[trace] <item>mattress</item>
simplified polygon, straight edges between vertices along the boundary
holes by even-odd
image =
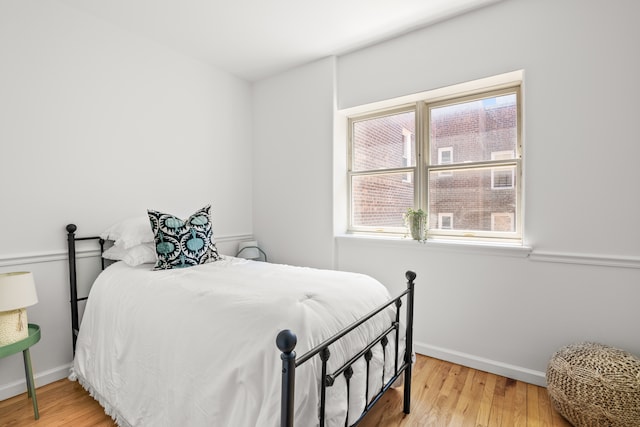
[[[220,261],[184,269],[153,271],[147,263],[133,268],[120,261],[106,268],[93,284],[83,317],[70,378],[77,379],[121,426],[278,426],[280,421],[280,402],[282,361],[274,340],[280,330],[290,329],[298,336],[296,354],[301,355],[390,299],[387,289],[371,277],[360,274],[265,263],[224,256]],[[365,361],[355,363],[348,404],[346,382],[341,376],[327,392],[326,426],[343,426],[348,407],[350,424],[359,417],[365,405]],[[305,427],[318,425],[320,359],[316,356],[296,369],[295,402],[295,426]],[[329,371],[337,369],[395,320],[395,308],[388,308],[330,347]],[[396,340],[391,335],[384,356],[381,345],[374,346],[367,400],[380,390],[382,383],[393,376]]]

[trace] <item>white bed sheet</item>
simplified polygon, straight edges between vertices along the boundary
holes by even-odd
[[[299,356],[389,299],[390,295],[383,285],[367,275],[256,262],[226,256],[220,261],[186,269],[151,271],[149,265],[131,267],[119,262],[108,267],[98,278],[92,288],[80,329],[71,377],[79,380],[121,426],[232,426],[237,427],[278,426],[280,421],[281,359],[274,340],[280,330],[289,328],[299,337],[295,352]],[[295,425],[301,427],[318,426],[319,387],[317,379],[320,368],[319,357],[314,358],[296,369]],[[330,371],[353,355],[395,319],[395,309],[390,308],[331,347]],[[327,391],[326,426],[343,426],[347,408],[345,380],[341,378]],[[364,362],[358,362],[351,383],[349,414],[351,424],[364,409]],[[374,352],[369,395],[373,396],[381,387],[382,352],[378,344]],[[390,337],[386,357],[385,382],[393,375],[394,339]]]

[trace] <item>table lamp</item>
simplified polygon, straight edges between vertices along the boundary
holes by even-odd
[[[19,341],[28,337],[28,324],[26,311],[26,307],[36,304],[38,302],[35,285],[32,273],[28,272],[12,272],[0,274],[0,346],[4,346]]]

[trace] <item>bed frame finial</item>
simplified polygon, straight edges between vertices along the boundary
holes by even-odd
[[[277,336],[276,340],[276,344],[279,350],[284,353],[291,353],[294,349],[297,343],[297,338],[295,334],[290,330],[286,329],[281,331]]]
[[[417,276],[415,272],[409,270],[409,271],[406,272],[405,276],[408,281],[412,282],[416,279],[416,275]]]
[[[71,233],[75,233],[76,229],[77,231],[77,226],[74,224],[68,224],[66,227],[67,232],[71,234]]]

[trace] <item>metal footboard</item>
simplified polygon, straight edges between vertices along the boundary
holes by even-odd
[[[408,270],[405,275],[407,279],[407,289],[399,295],[387,302],[298,358],[294,350],[297,343],[297,336],[291,330],[284,330],[279,333],[276,339],[276,344],[281,353],[282,364],[281,427],[294,427],[294,414],[295,378],[296,368],[316,356],[320,357],[321,362],[319,423],[319,427],[324,427],[325,419],[326,390],[333,385],[336,379],[341,375],[345,375],[348,401],[350,396],[350,381],[353,375],[352,365],[363,357],[366,364],[365,395],[366,405],[364,410],[352,426],[357,425],[383,395],[403,373],[404,375],[404,399],[403,410],[406,414],[410,413],[411,378],[412,374],[414,285],[416,274]],[[388,328],[334,372],[327,374],[327,363],[331,354],[329,349],[330,345],[334,343],[391,305],[396,305],[396,314],[395,319]],[[388,379],[384,379],[384,362],[382,372],[382,386],[379,392],[369,401],[369,367],[372,356],[372,349],[377,345],[381,345],[384,356],[390,333],[394,335],[395,341],[395,354],[394,375]],[[405,350],[402,365],[398,366],[400,311],[402,300],[406,296],[407,301]],[[347,400],[347,411],[345,422],[345,426],[349,427],[349,403]]]

